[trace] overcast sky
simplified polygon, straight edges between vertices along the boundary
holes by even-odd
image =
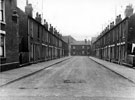
[[[124,19],[124,10],[127,4],[134,4],[133,7],[135,6],[135,0],[29,0],[29,3],[32,3],[34,9],[34,13],[38,12],[37,11],[41,13],[43,12],[43,18],[45,19],[57,29],[63,35],[70,35],[74,37],[75,39],[80,40],[89,39],[94,36],[95,36],[101,32],[103,28],[108,25],[111,21],[114,21],[116,15],[121,14],[123,14],[122,15]],[[23,11],[26,4],[26,0],[18,0],[18,5]]]

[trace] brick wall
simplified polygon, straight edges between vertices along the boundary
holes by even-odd
[[[17,32],[17,23],[12,20],[12,18],[13,10],[16,9],[16,0],[5,0],[5,10],[6,24],[5,28],[6,32],[6,63],[18,62],[19,61],[18,54],[19,51],[18,50],[19,46],[18,43],[17,39],[18,41]]]

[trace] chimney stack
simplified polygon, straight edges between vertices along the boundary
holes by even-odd
[[[33,17],[33,9],[32,4],[30,4],[29,5],[28,0],[26,0],[25,13],[31,17]]]
[[[121,13],[119,16],[119,22],[123,21],[122,20]]]
[[[53,27],[50,23],[49,31],[53,34]]]
[[[44,18],[44,25],[46,25],[46,20]]]
[[[85,39],[85,44],[87,44],[87,39]]]
[[[127,6],[126,5],[125,13],[125,17],[131,17],[129,16],[133,15],[133,10],[134,10],[131,4]]]
[[[41,13],[40,15],[37,11],[35,19],[40,23],[41,23],[42,18],[41,17]]]
[[[45,18],[44,21],[44,25],[47,30],[48,30],[48,22],[46,22]]]
[[[17,0],[14,0],[15,4],[16,8],[17,6]]]
[[[41,15],[40,13],[38,17],[39,17],[39,22],[41,23],[42,20]]]
[[[115,20],[116,25],[117,24],[121,22],[122,20],[121,15],[118,15]]]

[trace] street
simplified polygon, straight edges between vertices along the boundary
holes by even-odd
[[[76,56],[67,60],[45,69],[40,72],[7,85],[0,87],[0,100],[135,100],[135,84],[130,81],[129,80],[98,64],[93,61],[87,57],[80,56]]]

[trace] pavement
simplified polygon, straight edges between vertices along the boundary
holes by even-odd
[[[93,57],[90,56],[89,58],[99,64],[107,68],[108,69],[109,69],[114,72],[118,74],[127,79],[135,84],[135,69],[133,68],[129,68],[129,67],[117,64],[103,60]]]
[[[0,73],[0,87],[6,84],[11,83],[22,78],[29,76],[35,73],[39,72],[44,69],[53,65],[61,62],[70,58],[71,57],[65,57],[63,58],[58,59],[47,61],[48,62],[43,62],[35,64],[34,64],[27,66],[11,70],[3,72]]]

